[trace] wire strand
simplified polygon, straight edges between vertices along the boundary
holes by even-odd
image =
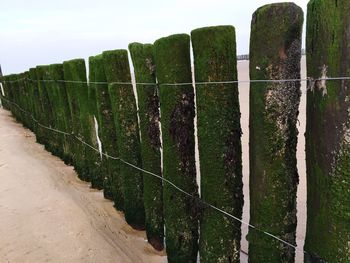
[[[141,85],[148,86],[146,85],[153,86],[173,86],[206,85],[229,84],[252,83],[276,83],[299,82],[312,82],[321,81],[326,80],[324,81],[343,80],[350,80],[350,77],[346,76],[347,77],[333,77],[317,78],[315,79],[311,77],[296,79],[272,79],[250,80],[239,80],[217,81],[192,82],[178,83],[160,83],[126,82],[96,82],[86,81],[64,80],[35,80],[28,78],[23,78],[16,80],[12,80],[8,81],[2,80],[0,82],[7,83],[14,83],[19,82],[24,80],[28,80],[32,82],[53,82],[64,83],[83,84],[106,85]]]

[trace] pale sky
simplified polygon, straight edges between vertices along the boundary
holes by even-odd
[[[178,33],[189,33],[194,29],[205,26],[232,25],[236,27],[237,49],[237,54],[248,54],[251,16],[256,9],[263,5],[282,1],[256,0],[237,1],[233,0],[127,0],[26,0],[0,0],[0,63],[4,74],[19,73],[37,65],[42,65],[54,63],[61,63],[65,60],[77,58],[86,58],[100,53],[105,50],[116,49],[127,49],[128,44],[132,42],[152,43],[159,38]],[[307,0],[295,0],[296,4],[303,8],[305,16]]]

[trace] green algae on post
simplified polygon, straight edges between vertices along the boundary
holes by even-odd
[[[54,122],[54,115],[52,106],[52,102],[50,100],[48,92],[49,92],[48,83],[44,80],[46,80],[46,73],[48,70],[48,66],[36,66],[37,71],[38,89],[41,106],[41,110],[39,120],[40,123],[48,127],[52,126]],[[43,128],[45,127],[40,127],[42,136],[42,139],[46,149],[51,152],[55,151],[56,144],[55,143],[58,134],[53,134],[50,130]]]
[[[101,137],[100,137],[102,144],[103,152],[111,156],[119,156],[118,144],[116,128],[108,89],[107,80],[104,68],[103,58],[102,55],[97,55],[92,58],[94,66],[95,81],[99,83],[96,89],[97,118],[101,133]],[[120,161],[103,156],[101,171],[104,175],[103,181],[104,197],[114,201],[115,208],[122,211],[124,210],[124,197],[122,187],[122,181],[120,171]]]
[[[307,101],[306,151],[307,185],[307,225],[305,245],[304,249],[308,252],[305,256],[305,262],[349,262],[350,258],[350,115],[350,97],[349,80],[321,80],[308,82]],[[306,46],[307,50],[307,75],[313,79],[332,77],[342,77],[350,75],[349,25],[350,1],[311,0],[308,5]]]
[[[29,86],[30,92],[32,95],[32,113],[31,111],[32,117],[36,120],[40,119],[39,118],[40,108],[41,110],[39,95],[37,81],[37,77],[36,68],[30,68],[29,71]],[[36,135],[36,140],[38,143],[42,143],[41,140],[40,133],[40,129],[39,125],[35,122],[34,121],[33,130]]]
[[[295,246],[296,226],[297,222],[296,213],[296,195],[299,178],[296,163],[296,151],[298,130],[296,126],[301,93],[300,88],[300,80],[291,82],[261,83],[250,83],[250,117],[249,121],[250,133],[249,143],[250,149],[249,153],[250,159],[250,223],[258,228],[273,234]],[[250,46],[250,80],[269,79],[273,80],[286,79],[300,79],[301,42],[303,19],[303,10],[293,3],[278,3],[261,7],[252,15]],[[269,236],[250,228],[248,236],[249,246],[249,262],[294,262],[295,249]]]
[[[54,81],[52,81],[52,77],[50,74],[50,66],[47,66],[45,70],[43,78],[44,78],[44,80],[45,86],[52,110],[52,119],[50,123],[49,122],[49,126],[55,129],[59,129],[59,123],[61,119],[59,117],[60,106],[59,99],[59,95],[56,90],[55,87]],[[51,151],[53,155],[60,157],[62,160],[63,156],[63,150],[64,138],[62,134],[52,131],[49,130],[48,132],[51,133],[52,149]]]
[[[198,138],[201,175],[201,197],[204,201],[213,204],[238,218],[242,217],[243,198],[242,185],[242,161],[240,113],[238,95],[238,84],[209,84],[196,86],[196,95]],[[218,26],[196,29],[191,32],[194,59],[195,77],[196,82],[209,82],[232,81],[237,80],[237,70],[235,29],[231,26]],[[230,218],[212,209],[204,209],[200,222],[200,240],[199,245],[201,262],[240,262],[241,223]]]
[[[88,106],[88,96],[85,61],[81,58],[63,62],[64,78],[66,82],[66,90],[72,118],[72,124],[74,136],[76,136],[82,140],[87,141],[91,124],[89,123],[88,114],[89,113]],[[74,159],[74,166],[80,179],[89,181],[88,169],[86,165],[87,153],[86,146],[79,141],[75,139],[73,161]]]
[[[88,102],[90,125],[90,137],[89,135],[91,145],[96,149],[97,149],[101,152],[98,152],[92,149],[87,149],[90,151],[89,158],[90,156],[89,165],[89,171],[91,179],[91,184],[92,188],[103,189],[104,173],[105,171],[103,166],[102,168],[102,161],[103,157],[102,153],[103,149],[103,146],[99,144],[100,140],[101,130],[98,123],[98,114],[96,97],[96,93],[99,87],[99,84],[97,84],[96,76],[96,72],[98,69],[93,56],[89,57],[89,74],[88,97]]]
[[[53,80],[52,84],[52,88],[54,91],[57,98],[57,110],[56,114],[57,120],[57,127],[58,129],[67,133],[71,133],[73,131],[71,130],[72,124],[70,110],[66,90],[65,83],[58,80],[64,80],[63,64],[53,64],[49,66],[49,76],[50,80]],[[74,148],[73,145],[74,141],[71,135],[66,135],[61,135],[62,158],[66,164],[72,163],[72,159],[73,157],[72,152]]]
[[[161,147],[159,122],[160,120],[159,105],[158,88],[156,84],[155,68],[153,54],[153,44],[148,44],[133,43],[128,45],[134,68],[135,78],[136,83],[145,83],[136,85],[138,100],[140,124],[141,136],[141,148],[142,164],[144,169],[158,175],[162,175],[161,164],[161,155],[160,151]],[[144,190],[144,200],[146,221],[145,222],[146,226],[147,240],[155,249],[160,250],[164,249],[164,228],[162,186],[162,181],[158,178],[146,174],[143,176]]]
[[[175,86],[161,85],[168,83],[192,83],[190,55],[190,37],[186,34],[177,34],[157,40],[154,44],[154,56],[157,69],[156,74],[160,89],[161,128],[163,143],[163,177],[196,197],[198,192],[196,181],[195,156],[194,123],[195,112],[194,103],[194,91],[192,85],[183,85]],[[198,249],[198,222],[200,214],[197,206],[194,205],[196,200],[180,192],[166,182],[163,186],[163,194],[164,210],[166,233],[166,250],[169,262],[196,262]]]
[[[138,167],[142,167],[141,160],[139,131],[136,102],[131,81],[131,77],[127,50],[103,51],[103,58],[106,77],[109,84],[108,87],[115,121],[117,136],[119,153],[119,157],[129,163]],[[124,197],[124,205],[125,219],[134,229],[144,229],[145,225],[145,215],[143,199],[143,175],[141,171],[137,170],[129,165],[122,162],[120,167],[120,171],[122,180]]]

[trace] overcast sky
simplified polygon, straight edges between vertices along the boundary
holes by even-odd
[[[80,57],[85,59],[90,56],[98,54],[105,50],[126,48],[129,43],[133,42],[152,43],[161,37],[177,33],[188,33],[195,28],[218,25],[233,25],[236,29],[238,54],[248,53],[249,45],[250,24],[252,13],[259,7],[266,4],[279,1],[257,0],[152,0],[92,0],[56,0],[0,0],[0,62],[4,74],[18,73],[40,64],[60,63],[66,60]],[[305,13],[308,0],[296,0],[295,3],[302,7]]]

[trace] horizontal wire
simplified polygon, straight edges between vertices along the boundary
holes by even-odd
[[[22,78],[18,80],[5,81],[5,80],[0,81],[4,83],[14,83],[19,82],[24,80],[28,80],[32,82],[52,82],[65,83],[84,84],[107,85],[135,85],[170,86],[177,86],[200,85],[204,85],[225,84],[229,84],[252,83],[275,83],[298,82],[306,82],[310,81],[313,82],[327,80],[325,81],[336,80],[350,80],[350,77],[334,77],[316,78],[306,77],[308,78],[292,79],[279,79],[245,80],[238,80],[218,81],[196,82],[172,83],[145,83],[139,82],[141,83],[135,82],[98,82],[80,81],[70,80],[35,80],[28,78]]]
[[[311,254],[306,251],[297,247],[297,246],[290,243],[278,237],[251,224],[246,222],[239,218],[217,207],[186,191],[176,185],[172,182],[165,178],[152,172],[146,170],[126,161],[119,157],[111,156],[103,152],[102,154],[108,158],[110,158],[114,160],[118,160],[129,166],[133,167],[133,168],[142,172],[153,176],[167,183],[179,191],[188,196],[192,198],[199,199],[201,203],[229,217],[257,231],[269,236],[274,239],[305,254]],[[79,137],[74,135],[75,138],[83,144],[87,146],[100,154],[99,150],[83,140]],[[6,99],[4,100],[16,106],[21,110],[30,116],[35,121],[40,125],[41,124],[37,121],[35,119],[31,113],[24,110],[17,104]],[[48,127],[44,125],[41,125],[43,127],[56,132],[59,132],[66,135],[73,135],[73,133],[71,134]]]

